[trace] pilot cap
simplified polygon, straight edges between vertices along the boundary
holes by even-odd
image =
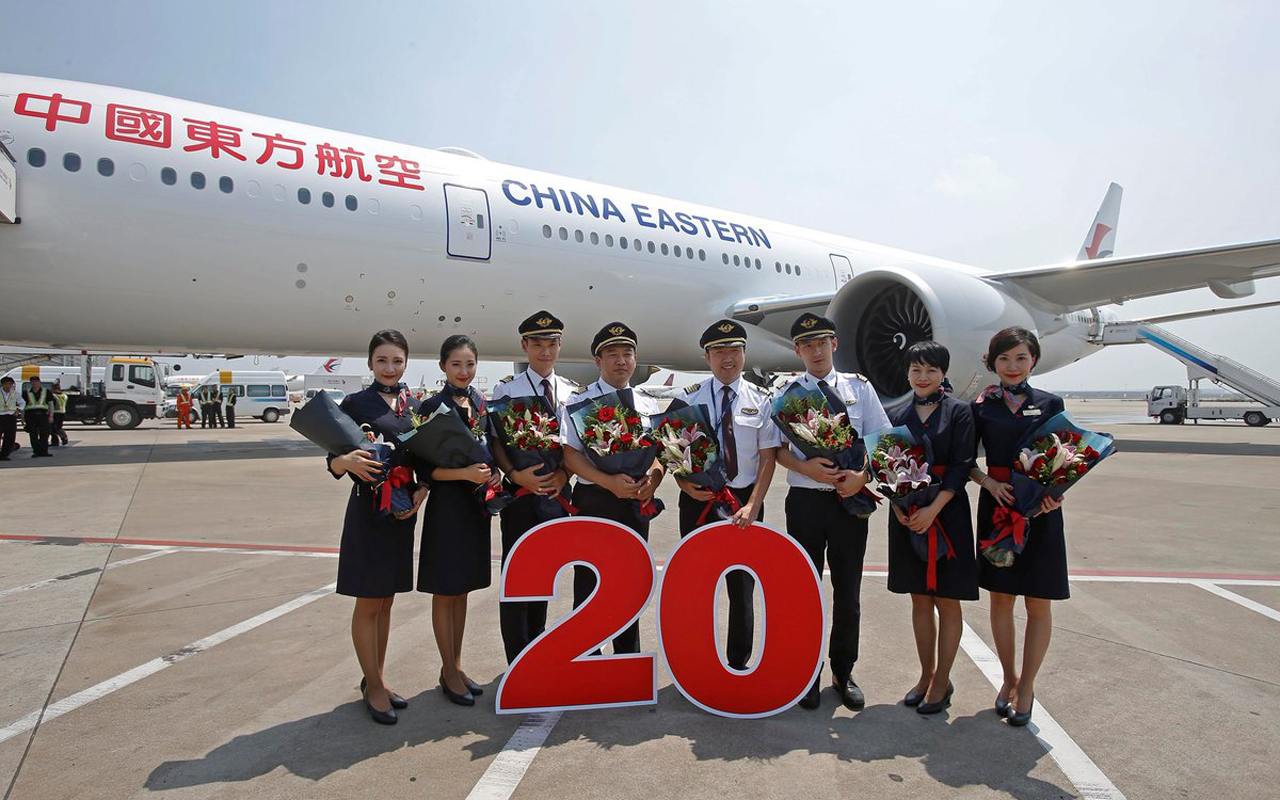
[[[829,319],[807,312],[796,319],[791,327],[790,332],[793,343],[797,344],[806,340],[822,337],[836,337],[836,330],[834,322]]]
[[[704,349],[726,347],[745,346],[747,339],[746,330],[740,323],[727,319],[721,319],[710,326],[704,331],[699,341],[700,346]]]
[[[637,336],[633,330],[624,323],[615,321],[608,323],[600,329],[593,339],[591,349],[592,355],[596,357],[603,348],[613,345],[624,344],[634,348],[638,346]]]
[[[560,339],[563,334],[564,326],[561,320],[546,310],[541,310],[522,321],[518,327],[518,331],[521,337],[547,339]]]

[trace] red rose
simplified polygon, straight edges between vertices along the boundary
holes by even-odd
[[[595,438],[597,432],[593,429],[588,429],[583,435],[583,439],[590,438]]]
[[[682,429],[683,423],[680,419],[673,419],[668,421],[668,423],[673,429],[678,430]]]
[[[552,420],[548,422],[548,430],[553,432],[558,431],[558,421]]]
[[[626,424],[632,426],[639,425],[641,421],[639,416],[627,416],[625,419]]]
[[[525,404],[521,403],[514,403],[512,409],[517,413],[523,413],[526,409]]]
[[[619,437],[619,441],[625,444],[630,444],[633,440],[633,435],[629,432],[625,432]]]

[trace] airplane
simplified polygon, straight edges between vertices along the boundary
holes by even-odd
[[[1280,275],[1280,240],[1124,257],[1113,256],[1120,188],[1110,190],[1076,261],[999,272],[698,204],[490,161],[464,148],[406,145],[127,89],[54,79],[0,73],[0,141],[13,153],[10,209],[18,224],[0,225],[0,274],[5,302],[0,341],[16,344],[100,349],[361,356],[371,333],[387,326],[405,332],[414,357],[431,357],[450,333],[471,333],[483,359],[521,361],[515,323],[540,308],[550,309],[567,323],[561,362],[590,365],[589,340],[604,323],[623,319],[638,332],[640,364],[677,370],[705,370],[698,334],[717,317],[730,316],[748,325],[748,364],[765,376],[798,368],[787,331],[797,315],[811,309],[835,320],[840,335],[837,368],[867,375],[887,404],[907,398],[900,353],[914,341],[933,338],[950,347],[956,396],[971,397],[991,380],[980,360],[993,331],[1020,324],[1041,337],[1040,375],[1099,351],[1104,327],[1120,318],[1114,303],[1205,287],[1226,300],[1252,295],[1255,280]]]

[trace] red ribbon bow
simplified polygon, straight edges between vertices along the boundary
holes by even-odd
[[[579,509],[568,501],[562,492],[550,497],[560,504],[563,509],[571,516],[579,513]],[[515,492],[514,497],[518,499],[525,496],[532,496],[534,495],[541,496],[525,487],[521,487]]]
[[[992,518],[994,535],[990,539],[979,541],[980,547],[985,548],[1006,538],[1012,537],[1016,546],[1020,548],[1024,545],[1027,527],[1027,518],[1019,512],[1006,506],[1002,506],[995,509]]]
[[[741,504],[737,498],[727,486],[717,492],[705,505],[700,515],[697,520],[696,525],[700,527],[704,524],[712,508],[719,504],[726,505],[729,509],[729,513],[732,514],[741,508]]]
[[[940,522],[935,518],[931,525],[924,534],[928,537],[927,542],[927,566],[926,587],[927,591],[937,591],[938,538],[940,535],[947,545],[948,551],[945,557],[950,560],[956,558],[955,549]],[[908,518],[920,509],[916,506],[911,506],[907,512]]]
[[[391,508],[392,497],[394,489],[403,487],[410,483],[413,477],[412,470],[404,465],[391,469],[386,480],[381,485],[380,501],[379,510],[390,512]]]

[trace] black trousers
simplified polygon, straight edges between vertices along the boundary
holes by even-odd
[[[16,413],[12,414],[8,414],[0,415],[0,456],[6,456],[18,448],[16,440],[18,418]]]
[[[500,629],[508,665],[523,651],[528,644],[545,630],[547,615],[547,605],[546,601],[522,602],[502,601],[499,605]],[[511,550],[521,536],[541,521],[536,517],[535,510],[537,497],[525,496],[511,503],[500,512],[502,560],[504,566]]]
[[[724,577],[729,601],[726,658],[730,667],[743,671],[750,660],[753,646],[755,580],[749,573],[743,570],[733,570]],[[698,519],[707,504],[694,499],[682,491],[679,496],[678,504],[680,532],[682,539],[699,527]],[[744,504],[754,489],[753,485],[741,489],[731,488],[731,492]],[[719,521],[714,511],[708,513],[703,525]],[[763,519],[763,505],[758,518]]]
[[[64,430],[65,420],[65,413],[54,412],[51,428],[51,444],[55,446],[68,444],[68,438]]]
[[[235,428],[235,406],[228,405],[225,410],[226,418],[226,427],[231,428]]]
[[[226,426],[223,417],[221,402],[215,402],[210,405],[210,409],[212,418],[211,427],[217,428]]]
[[[808,553],[820,576],[824,570],[824,559],[830,567],[833,591],[832,616],[828,655],[833,674],[842,679],[850,674],[858,657],[860,618],[860,590],[868,531],[867,520],[858,518],[845,512],[835,491],[792,487],[787,495],[785,509],[787,531]]]
[[[634,530],[647,542],[649,535],[649,520],[640,517],[632,500],[618,498],[611,492],[597,485],[578,483],[573,491],[573,503],[578,508],[581,515],[605,518],[622,524]],[[585,567],[577,566],[574,573],[574,608],[580,606],[594,590],[597,582],[595,572]],[[613,638],[613,654],[639,653],[640,649],[639,638],[639,625],[638,620]]]
[[[201,427],[202,429],[211,427],[212,423],[211,404],[203,401],[200,405],[200,415]]]
[[[50,432],[49,411],[37,409],[24,411],[26,425],[34,455],[43,455],[49,452],[48,444]]]

